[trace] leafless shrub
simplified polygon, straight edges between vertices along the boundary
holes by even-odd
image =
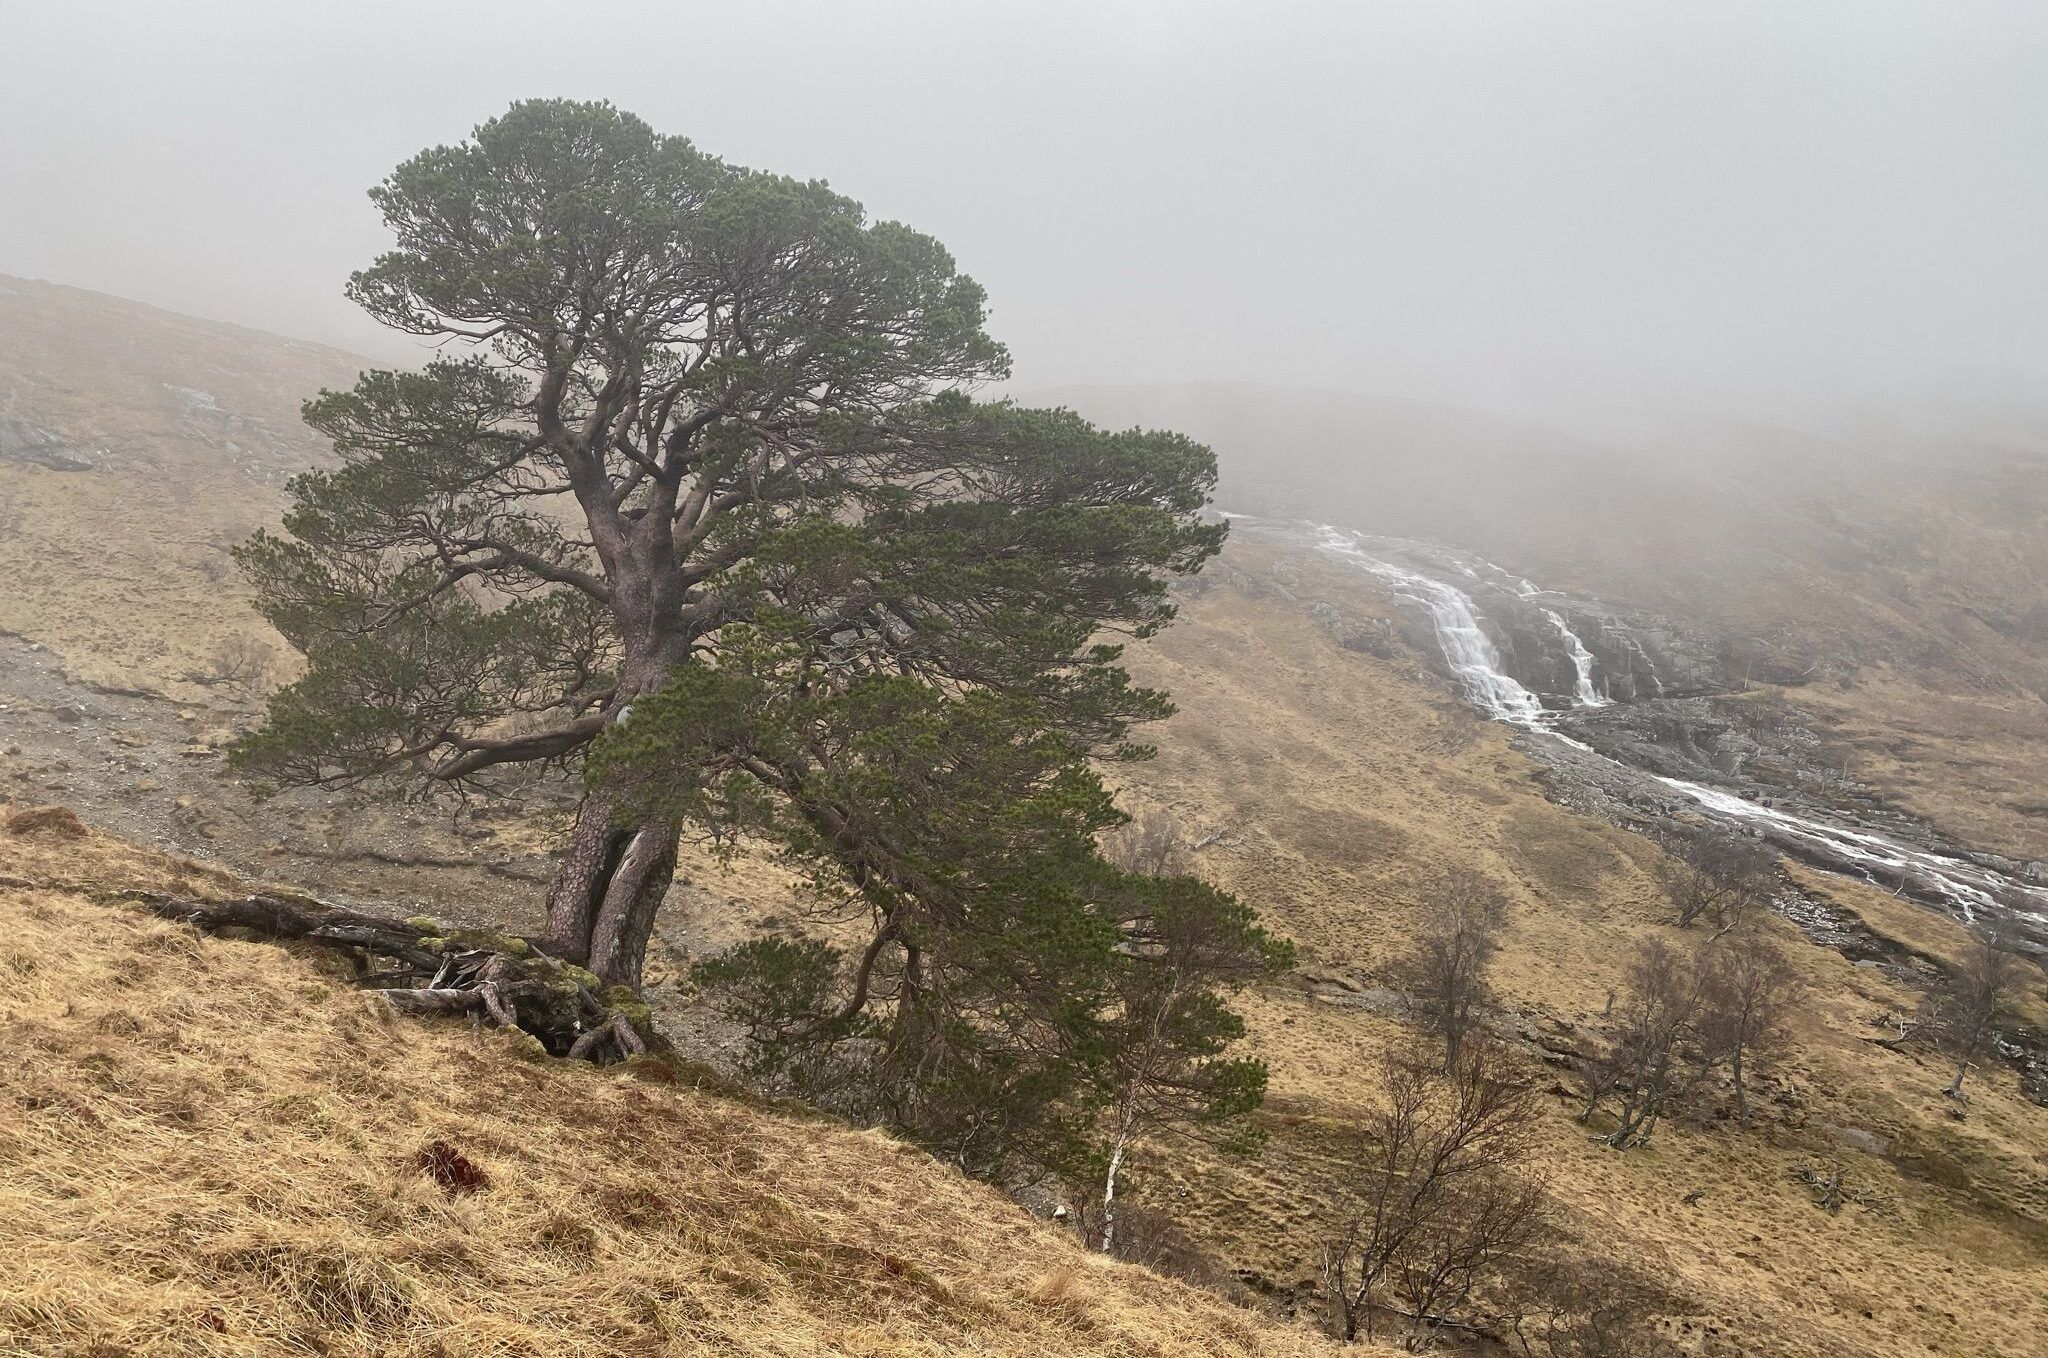
[[[1460,869],[1442,876],[1425,894],[1426,921],[1423,926],[1413,973],[1422,1025],[1443,1043],[1445,1069],[1455,1067],[1464,1041],[1477,1016],[1492,997],[1486,971],[1498,947],[1500,930],[1507,914],[1508,898],[1496,883],[1481,873]]]
[[[1531,1150],[1538,1108],[1530,1085],[1513,1070],[1504,1052],[1485,1042],[1467,1041],[1450,1070],[1412,1053],[1392,1053],[1383,1064],[1381,1103],[1365,1124],[1367,1148],[1346,1196],[1351,1206],[1322,1244],[1322,1280],[1332,1334],[1348,1342],[1377,1334],[1396,1321],[1410,1350],[1428,1347],[1445,1326],[1459,1326],[1476,1289],[1482,1287],[1537,1234],[1545,1218],[1542,1192],[1519,1171]]]
[[[1664,878],[1681,926],[1689,927],[1703,919],[1723,934],[1769,905],[1777,883],[1776,858],[1767,847],[1743,836],[1723,831],[1690,833],[1671,842]]]
[[[1949,984],[1936,993],[1927,1006],[1924,1027],[1947,1057],[1957,1063],[1955,1073],[1945,1092],[1951,1099],[1963,1100],[1963,1083],[1968,1070],[1992,1048],[1998,1024],[2020,992],[2023,962],[2006,928],[2001,925],[1975,934]]]
[[[1792,1171],[1793,1176],[1811,1189],[1816,1204],[1832,1215],[1838,1214],[1845,1203],[1854,1203],[1872,1211],[1889,1214],[1896,1202],[1893,1198],[1852,1187],[1849,1183],[1847,1170],[1839,1158],[1829,1157],[1823,1160],[1802,1165]]]
[[[1113,1245],[1108,1252],[1119,1260],[1139,1264],[1159,1273],[1216,1291],[1228,1291],[1233,1281],[1228,1272],[1166,1213],[1148,1205],[1126,1201],[1115,1208]],[[1106,1218],[1101,1202],[1091,1201],[1092,1194],[1084,1193],[1071,1221],[1083,1242],[1090,1250],[1102,1250]]]
[[[1759,1060],[1776,1054],[1789,1036],[1787,1021],[1804,989],[1798,975],[1778,947],[1759,929],[1744,929],[1716,947],[1710,956],[1698,1022],[1700,1047],[1707,1060],[1728,1065],[1739,1125],[1747,1126],[1749,1116],[1746,1074]]]
[[[1524,1260],[1509,1291],[1509,1311],[1500,1324],[1526,1358],[1657,1358],[1677,1352],[1655,1327],[1656,1316],[1677,1306],[1677,1300],[1638,1271],[1613,1260],[1588,1254],[1545,1255]]]
[[[268,684],[276,666],[276,650],[268,641],[245,633],[235,633],[220,639],[211,651],[207,676],[210,682],[231,686],[253,692],[261,692]]]
[[[1700,1021],[1710,972],[1702,953],[1682,954],[1655,937],[1640,946],[1628,969],[1616,1036],[1597,1062],[1580,1122],[1589,1121],[1609,1093],[1616,1095],[1620,1105],[1618,1127],[1605,1139],[1620,1149],[1647,1144],[1657,1121],[1677,1098],[1693,1089],[1710,1074],[1716,1062],[1712,1053],[1701,1046]]]
[[[1106,860],[1125,871],[1150,876],[1178,876],[1191,872],[1193,864],[1193,840],[1174,813],[1153,809],[1104,836],[1101,852]]]

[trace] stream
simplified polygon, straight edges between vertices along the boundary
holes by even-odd
[[[1416,546],[1319,525],[1311,528],[1309,542],[1319,552],[1376,577],[1400,602],[1426,615],[1445,663],[1466,699],[1486,716],[1546,741],[1563,742],[1579,755],[1631,774],[1707,818],[1758,836],[1784,852],[1826,870],[1860,878],[1941,909],[1968,923],[2008,922],[2036,949],[2048,942],[2048,891],[1978,861],[1903,842],[1872,830],[1760,803],[1727,790],[1622,763],[1556,726],[1563,717],[1611,705],[1597,682],[1596,654],[1559,608],[1543,607],[1540,612],[1557,634],[1572,677],[1569,693],[1539,694],[1511,673],[1471,592],[1416,563]],[[1479,583],[1486,573],[1499,578],[1501,591],[1528,601],[1551,593],[1479,559],[1436,549],[1428,564]],[[1639,656],[1651,682],[1650,701],[1664,689],[1639,641],[1625,636],[1621,642]]]

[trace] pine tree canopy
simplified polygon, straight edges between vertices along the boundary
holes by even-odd
[[[1030,1150],[1044,1164],[1071,1150],[1115,1077],[1118,1023],[1148,971],[1181,965],[1171,921],[1194,919],[1223,958],[1196,987],[1240,984],[1285,962],[1244,907],[1196,881],[1119,874],[1096,855],[1095,836],[1122,820],[1096,768],[1147,754],[1135,728],[1171,711],[1165,695],[1130,683],[1120,648],[1172,619],[1169,585],[1218,551],[1226,528],[1201,517],[1216,478],[1210,450],[1170,431],[1103,432],[1072,413],[974,397],[1009,371],[1006,351],[986,334],[984,294],[938,243],[825,187],[730,165],[605,104],[535,100],[402,164],[372,195],[395,242],[348,290],[385,325],[436,342],[440,355],[415,372],[374,372],[306,403],[305,419],[333,442],[337,463],[296,478],[282,531],[259,533],[238,552],[263,612],[307,662],[234,757],[256,783],[404,792],[489,785],[514,766],[562,765],[585,779],[584,806],[549,898],[548,946],[610,980],[635,984],[684,830],[765,839],[813,881],[820,931],[762,943],[704,969],[761,1037],[761,1060],[839,1082],[840,1098],[985,1168]],[[1195,1065],[1218,1055],[1237,1031],[1218,1001],[1181,1007],[1170,1025]],[[1254,1071],[1215,1065],[1216,1107],[1243,1105]]]

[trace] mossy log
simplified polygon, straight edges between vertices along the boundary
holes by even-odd
[[[429,918],[392,919],[294,896],[256,896],[217,900],[146,893],[133,897],[154,914],[211,931],[244,930],[266,937],[337,949],[351,956],[358,982],[402,1013],[420,1016],[470,1015],[534,1035],[552,1054],[604,1064],[643,1055],[662,1047],[643,998],[626,986],[604,986],[592,972],[549,956],[528,938],[444,926]]]

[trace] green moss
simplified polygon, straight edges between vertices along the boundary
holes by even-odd
[[[604,983],[593,973],[583,968],[570,963],[562,962],[556,964],[564,978],[582,986],[594,995],[602,993],[605,988]]]
[[[654,1030],[651,1007],[634,988],[623,985],[611,985],[602,992],[602,1000],[612,1012],[623,1015],[643,1036],[651,1036]]]
[[[538,1037],[521,1029],[499,1029],[498,1040],[508,1054],[516,1059],[535,1062],[548,1060],[552,1055]]]
[[[516,957],[528,956],[529,948],[524,939],[484,929],[459,928],[445,931],[446,938],[462,948],[499,953]]]

